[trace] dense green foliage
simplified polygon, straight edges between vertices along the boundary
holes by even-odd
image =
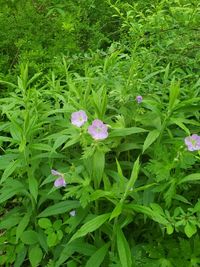
[[[105,2],[92,0],[93,1],[82,1],[78,0],[72,1],[53,1],[49,0],[41,1],[21,0],[7,1],[1,0],[0,4],[3,8],[0,12],[0,25],[1,29],[0,36],[1,41],[0,48],[1,53],[0,70],[3,74],[9,72],[13,73],[20,62],[29,61],[29,67],[35,71],[47,71],[52,68],[56,69],[58,63],[62,55],[71,56],[91,49],[96,50],[96,49],[108,46],[111,42],[110,36],[113,26],[117,28],[114,24],[117,21],[111,18],[112,10],[108,9],[109,5]],[[112,34],[112,40],[116,36]],[[104,11],[102,16],[102,9]],[[100,16],[102,20],[99,20]]]
[[[200,153],[198,149],[190,151],[185,138],[199,133],[200,101],[200,58],[199,45],[200,5],[197,1],[179,0],[147,1],[71,0],[67,1],[45,0],[18,0],[6,1],[0,0],[0,77],[0,132],[0,266],[95,267],[200,267],[200,202],[199,197],[200,176],[199,167]],[[96,119],[102,120],[108,129],[108,137],[97,141],[88,132],[88,127]],[[84,111],[89,118],[80,128],[74,125],[71,115],[80,110]],[[66,182],[66,186],[55,187],[55,181],[58,177]],[[142,102],[137,101],[137,96],[142,96]],[[190,146],[195,146],[195,140]]]

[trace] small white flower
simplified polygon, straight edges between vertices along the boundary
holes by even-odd
[[[76,211],[75,210],[71,210],[73,211],[69,212],[70,216],[72,216],[72,217],[76,216]]]

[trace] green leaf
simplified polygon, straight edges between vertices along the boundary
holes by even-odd
[[[170,224],[169,223],[166,227],[167,233],[169,235],[171,235],[174,231],[174,227]]]
[[[57,236],[55,232],[51,232],[53,233],[49,233],[47,237],[47,245],[50,247],[55,246],[57,242]]]
[[[59,219],[57,220],[53,223],[53,229],[56,231],[58,231],[61,227],[63,223],[62,224],[62,220]]]
[[[57,233],[57,238],[59,241],[62,240],[63,236],[63,232],[60,230],[58,230]]]
[[[43,254],[41,248],[39,246],[35,246],[31,248],[30,247],[29,254],[29,259],[32,267],[37,267],[41,261],[43,256]]]
[[[16,160],[17,161],[13,161],[9,163],[4,172],[1,178],[0,183],[0,184],[4,182],[10,175],[11,177],[11,174],[15,171],[18,166],[18,161]]]
[[[127,190],[130,190],[133,186],[134,188],[134,185],[138,177],[139,167],[140,169],[139,160],[139,156],[134,163],[133,167],[129,181],[127,185]]]
[[[180,84],[179,80],[178,82],[173,79],[171,83],[170,88],[169,101],[168,110],[170,111],[175,107],[177,98],[178,98],[180,90]]]
[[[153,77],[160,73],[164,72],[164,70],[162,69],[157,71],[156,71],[149,74],[143,78],[143,82],[144,80],[145,82],[152,79],[152,77]]]
[[[50,145],[39,143],[34,143],[36,144],[31,144],[30,147],[32,149],[43,151],[47,151],[51,152],[52,151],[52,147]]]
[[[92,90],[93,102],[94,107],[98,117],[101,119],[102,119],[105,113],[107,104],[107,91],[105,87],[104,86],[101,88],[96,92],[96,90]]]
[[[97,149],[94,154],[93,157],[93,165],[92,163],[93,169],[93,177],[96,181],[97,187],[99,187],[103,174],[104,170],[105,162],[105,153],[102,151],[98,149]]]
[[[110,219],[111,220],[116,217],[117,217],[121,214],[122,210],[122,204],[123,206],[122,202],[121,202],[117,203],[117,204],[111,214]]]
[[[29,190],[35,201],[36,202],[37,202],[38,192],[38,183],[36,179],[31,175],[30,175],[28,179],[29,183]]]
[[[80,135],[75,136],[73,139],[72,139],[68,141],[62,149],[63,151],[66,147],[67,148],[79,142],[80,140]]]
[[[12,161],[13,160],[17,158],[19,156],[15,154],[8,154],[6,155],[1,155],[0,160],[0,170],[5,170],[7,167]]]
[[[174,196],[174,200],[175,199],[179,201],[187,204],[192,205],[192,203],[187,200],[184,196],[177,194]]]
[[[38,243],[38,236],[36,232],[32,230],[26,230],[28,231],[24,231],[21,236],[21,241],[25,244],[29,245],[33,245],[37,243]]]
[[[32,78],[30,78],[30,79],[27,83],[27,87],[32,83],[40,76],[42,75],[42,72],[37,72],[39,73],[34,74]]]
[[[140,169],[139,160],[139,156],[136,161],[135,161],[132,169],[131,176],[127,184],[125,192],[123,197],[121,201],[124,201],[131,189],[132,188],[133,188],[136,181],[138,177],[139,167]]]
[[[189,239],[191,237],[197,232],[197,228],[196,225],[195,225],[189,221],[188,221],[185,226],[184,229],[185,233]]]
[[[17,88],[17,85],[13,84],[13,83],[1,80],[0,81],[1,84],[5,84],[14,88]]]
[[[157,184],[155,183],[150,183],[152,184],[147,184],[143,186],[138,187],[133,189],[134,192],[143,191],[144,191],[149,188]]]
[[[105,214],[97,216],[93,219],[83,225],[72,237],[69,242],[71,242],[76,239],[84,236],[91,232],[92,232],[99,228],[102,224],[106,222],[110,216],[110,213],[106,213],[108,214]]]
[[[110,198],[108,197],[112,198],[114,197],[114,193],[110,191],[97,190],[93,192],[92,192],[90,196],[90,198],[92,201],[96,200],[100,198]]]
[[[21,243],[22,244],[19,244],[16,248],[16,255],[17,253],[14,265],[14,267],[21,267],[24,262],[27,252],[27,249],[25,245]]]
[[[20,142],[22,141],[22,134],[23,136],[21,126],[15,121],[13,120],[15,119],[12,119],[12,123],[10,125],[10,133],[12,137],[15,141]]]
[[[18,242],[18,240],[28,225],[30,220],[30,213],[26,213],[19,223],[16,230],[16,242]]]
[[[42,229],[37,229],[38,237],[38,242],[41,247],[47,254],[49,250],[47,243],[46,236],[46,235]]]
[[[160,131],[159,131],[156,129],[148,133],[147,137],[146,138],[143,146],[143,150],[142,152],[143,154],[145,150],[154,142],[155,142],[155,141],[158,137],[160,133]]]
[[[122,169],[118,160],[116,158],[117,168],[117,172],[119,176],[119,186],[120,192],[123,192],[125,188],[125,177],[124,177]]]
[[[195,173],[188,175],[181,179],[178,184],[180,184],[188,182],[192,182],[199,181],[200,179],[200,173]]]
[[[146,215],[155,221],[159,223],[164,225],[168,225],[168,223],[169,223],[167,219],[161,215],[158,211],[153,211],[150,207],[142,206],[144,205],[132,204],[127,204],[126,206],[127,208],[131,208],[133,210],[137,212],[142,213]]]
[[[200,200],[198,200],[198,201],[195,205],[193,209],[193,213],[198,212],[200,211]]]
[[[119,226],[117,228],[117,244],[118,252],[120,260],[121,266],[124,267],[131,267],[133,266],[132,263],[131,253],[129,245],[125,237],[123,232]]]
[[[69,244],[66,244],[64,249],[62,250],[64,251],[61,251],[59,258],[55,264],[55,267],[59,267],[64,265],[61,265],[76,251],[75,246],[74,247],[73,243]]]
[[[38,220],[38,224],[41,228],[46,229],[53,227],[52,226],[52,225],[51,221],[47,218],[42,218]]]
[[[67,267],[78,267],[78,265],[76,264],[79,264],[74,261],[75,260],[70,260],[66,263],[68,264]]]
[[[185,125],[183,122],[184,119],[182,118],[172,118],[171,116],[170,121],[170,123],[173,123],[180,127],[181,129],[185,131],[188,136],[190,136],[190,131]]]
[[[117,147],[117,151],[119,152],[123,152],[135,149],[141,149],[141,145],[135,143],[131,143],[127,142],[126,143],[122,143]]]
[[[122,136],[122,137],[137,133],[139,133],[146,132],[147,130],[137,127],[132,127],[130,128],[114,129],[112,131],[109,135],[109,137],[115,137],[119,136],[118,137]]]
[[[65,213],[70,210],[75,209],[79,207],[80,207],[80,205],[79,201],[69,200],[65,201],[62,201],[58,203],[54,204],[54,205],[47,208],[38,215],[38,217],[46,217],[59,214]]]
[[[165,69],[165,72],[163,78],[163,84],[166,85],[169,77],[169,76],[170,62]]]
[[[64,143],[65,143],[68,138],[69,140],[69,136],[67,135],[62,135],[58,136],[58,137],[55,141],[53,148],[53,150],[55,150],[59,147]]]
[[[2,219],[1,217],[0,224],[0,230],[5,229],[9,230],[10,229],[12,228],[20,222],[21,218],[22,217],[18,217],[20,216],[16,214],[17,215],[8,216],[7,218],[7,216],[4,218]]]
[[[90,257],[85,266],[86,267],[97,267],[101,266],[102,263],[108,251],[108,249],[110,245],[110,243],[108,243],[106,244],[100,248]]]
[[[7,180],[4,185],[0,191],[0,203],[2,203],[13,197],[13,196],[21,193],[25,193],[24,185],[20,182],[16,180],[10,179]]]
[[[66,244],[61,252],[58,260],[56,261],[55,266],[56,267],[64,266],[63,265],[63,263],[68,260],[69,257],[75,252],[77,252],[83,255],[90,256],[92,255],[96,252],[96,248],[93,246],[87,243],[83,242],[83,240],[75,240],[70,243]]]
[[[0,136],[0,142],[11,142],[12,140],[12,138],[3,136]]]

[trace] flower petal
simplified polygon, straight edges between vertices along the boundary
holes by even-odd
[[[56,179],[54,183],[54,186],[58,188],[61,187],[65,187],[66,185],[66,183],[63,177],[60,177]]]
[[[86,111],[80,110],[71,114],[71,123],[74,125],[78,127],[80,127],[84,125],[88,118],[85,112]]]

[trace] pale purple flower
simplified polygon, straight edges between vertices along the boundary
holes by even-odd
[[[93,124],[88,127],[88,132],[95,140],[99,140],[106,139],[108,136],[108,126],[105,124],[100,120],[99,119],[95,119],[92,123]]]
[[[70,216],[72,217],[76,216],[76,212],[77,211],[73,210],[69,212]]]
[[[142,102],[143,98],[141,95],[137,95],[139,96],[136,96],[136,100],[138,104]]]
[[[86,111],[80,110],[71,114],[71,123],[74,125],[78,127],[80,127],[84,125],[88,118],[85,112]]]
[[[61,173],[53,169],[52,168],[51,173],[52,175],[57,176],[59,177],[55,180],[54,185],[54,186],[58,188],[61,187],[65,187],[66,185],[65,178],[64,180],[64,175]]]
[[[57,178],[54,183],[54,186],[58,188],[61,187],[65,187],[66,185],[66,183],[63,177],[61,177],[61,176]]]
[[[194,134],[190,136],[189,136],[184,139],[185,143],[186,144],[189,151],[191,151],[200,150],[200,136],[196,135],[198,134]]]

